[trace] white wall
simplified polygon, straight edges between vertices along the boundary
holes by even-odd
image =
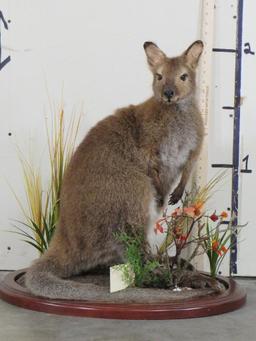
[[[151,76],[146,64],[142,43],[147,40],[155,41],[169,55],[179,54],[194,40],[200,38],[200,0],[189,1],[185,0],[128,0],[110,0],[106,1],[94,0],[1,0],[0,7],[6,19],[10,19],[9,30],[5,30],[1,22],[2,44],[2,59],[10,55],[12,60],[0,72],[0,154],[1,160],[0,183],[0,269],[15,269],[27,266],[36,255],[32,248],[21,242],[18,236],[3,231],[11,229],[11,220],[22,218],[17,204],[8,186],[7,181],[22,195],[22,179],[16,149],[17,145],[45,170],[46,141],[44,126],[44,116],[51,118],[48,96],[53,103],[60,102],[63,87],[64,106],[67,116],[74,108],[79,109],[82,103],[85,113],[80,138],[100,119],[111,113],[115,108],[142,101],[151,95]],[[13,136],[7,136],[10,131]]]
[[[241,95],[244,99],[240,112],[240,169],[245,169],[245,161],[242,160],[248,155],[248,168],[252,173],[240,173],[239,204],[239,224],[248,224],[242,231],[239,237],[238,250],[238,267],[239,275],[248,276],[256,276],[256,260],[255,252],[256,230],[256,216],[255,212],[256,192],[255,193],[256,185],[256,133],[255,96],[255,90],[254,75],[256,75],[256,40],[255,21],[251,13],[256,13],[256,2],[252,0],[245,0],[244,3],[243,45],[242,64],[242,74]],[[255,55],[243,53],[247,43],[251,44],[251,50]]]

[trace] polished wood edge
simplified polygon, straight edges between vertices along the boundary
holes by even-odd
[[[145,303],[141,304],[133,303],[129,304],[97,302],[89,301],[48,299],[32,295],[24,288],[17,283],[17,279],[25,273],[27,269],[22,269],[8,274],[0,285],[0,298],[11,304],[28,309],[43,312],[63,315],[118,319],[144,320],[149,319],[155,320],[192,318],[208,316],[220,314],[232,311],[238,309],[244,305],[246,301],[246,292],[232,278],[218,277],[218,279],[224,283],[228,289],[223,293],[188,299],[181,301],[170,301],[155,303]]]

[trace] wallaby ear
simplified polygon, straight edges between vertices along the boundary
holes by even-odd
[[[202,41],[198,40],[197,40],[188,47],[184,54],[186,58],[187,63],[194,68],[197,66],[198,62],[204,46]]]
[[[157,66],[163,63],[166,57],[166,56],[163,51],[160,50],[157,45],[152,42],[145,42],[143,46],[144,46],[145,51],[147,58],[148,63],[151,69],[153,69]]]

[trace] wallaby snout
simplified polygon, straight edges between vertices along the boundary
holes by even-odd
[[[170,88],[165,88],[163,94],[166,98],[169,103],[171,99],[174,95],[174,90],[173,90]]]

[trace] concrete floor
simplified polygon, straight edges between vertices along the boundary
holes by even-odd
[[[199,341],[256,341],[256,279],[239,279],[239,283],[247,289],[247,304],[241,309],[231,313],[204,318],[181,320],[159,321],[133,321],[111,320],[70,317],[66,317],[31,311],[19,308],[0,301],[0,341],[50,341],[54,340],[61,341],[98,341],[102,340],[107,341],[156,341],[175,340],[184,341],[188,340]],[[6,273],[0,271],[0,281]]]

